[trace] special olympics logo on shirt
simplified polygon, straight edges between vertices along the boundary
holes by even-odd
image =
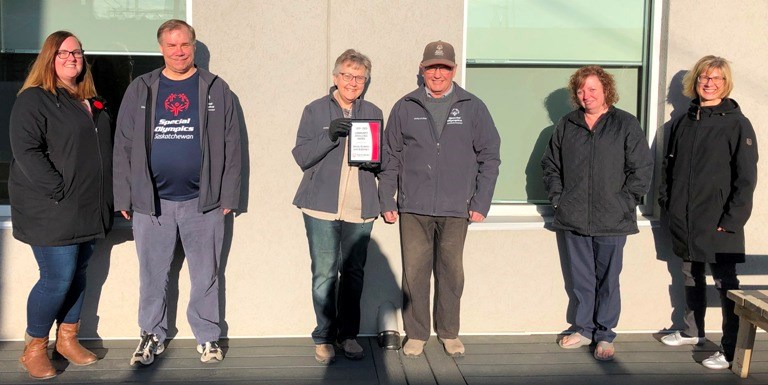
[[[164,102],[165,109],[172,113],[174,117],[178,116],[181,112],[189,108],[190,102],[186,94],[181,93],[177,94],[171,93]]]

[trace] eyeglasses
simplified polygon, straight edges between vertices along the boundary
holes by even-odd
[[[713,84],[718,85],[722,84],[725,78],[720,76],[709,77],[705,75],[701,75],[696,79],[698,79],[698,83],[703,84],[707,84],[711,79],[713,83]]]
[[[359,75],[361,76],[355,76],[351,74],[347,73],[342,73],[340,72],[339,74],[345,82],[350,82],[354,79],[357,84],[363,84],[369,79],[365,76]]]
[[[69,58],[70,54],[74,56],[76,58],[82,58],[84,55],[84,51],[82,50],[66,51],[68,50],[58,50],[56,53],[57,57],[64,60],[68,58]]]
[[[424,67],[423,70],[425,74],[432,75],[438,72],[442,75],[446,74],[452,71],[453,69],[454,68],[442,65],[434,65],[432,66]]]

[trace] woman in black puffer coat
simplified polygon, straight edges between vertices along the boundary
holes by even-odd
[[[674,121],[663,167],[664,173],[660,189],[659,203],[668,213],[674,253],[684,260],[686,311],[685,318],[686,330],[665,336],[661,342],[673,346],[698,344],[704,341],[704,321],[707,304],[706,295],[705,264],[709,265],[720,296],[723,315],[723,334],[720,351],[701,363],[710,369],[727,369],[733,359],[739,323],[738,317],[734,313],[734,302],[726,297],[727,291],[740,288],[735,264],[744,262],[745,247],[744,228],[752,209],[753,193],[756,185],[758,152],[754,130],[736,102],[728,97],[733,87],[730,66],[724,58],[705,55],[684,78],[684,94],[694,98],[688,113]]]

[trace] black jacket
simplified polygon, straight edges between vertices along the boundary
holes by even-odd
[[[670,140],[663,165],[664,173],[660,187],[659,202],[661,207],[667,209],[675,254],[687,261],[740,263],[744,261],[745,244],[743,228],[751,214],[753,195],[757,180],[757,166],[758,154],[756,138],[751,123],[741,112],[737,103],[731,99],[724,99],[719,105],[711,107],[700,107],[698,99],[693,101],[687,114],[675,120],[672,125]],[[718,227],[724,228],[728,232],[717,232]]]
[[[73,99],[61,88],[56,95],[35,86],[26,90],[19,95],[12,109],[9,130],[13,159],[10,167],[9,188],[14,238],[28,244],[38,246],[57,246],[74,244],[104,237],[111,227],[113,216],[112,193],[112,132],[108,115],[92,103],[93,117],[79,101]]]
[[[645,136],[635,116],[611,106],[608,111],[598,119],[591,132],[588,128],[582,109],[575,110],[563,117],[558,124],[542,159],[544,182],[550,199],[555,208],[554,228],[591,236],[611,236],[637,233],[636,206],[649,189],[653,170],[653,160]]]

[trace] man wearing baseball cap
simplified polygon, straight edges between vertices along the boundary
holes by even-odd
[[[454,357],[464,355],[465,349],[458,337],[460,325],[460,303],[464,282],[462,261],[464,244],[469,222],[482,222],[488,213],[498,174],[500,138],[487,107],[480,99],[453,82],[456,71],[455,50],[448,42],[436,41],[426,46],[419,69],[425,84],[397,101],[392,110],[386,127],[384,152],[385,162],[380,174],[379,195],[383,218],[388,223],[395,223],[399,215],[403,263],[403,321],[407,339],[403,347],[404,355],[414,357],[421,355],[431,330],[430,279],[433,272],[435,276],[434,329],[447,354]]]

